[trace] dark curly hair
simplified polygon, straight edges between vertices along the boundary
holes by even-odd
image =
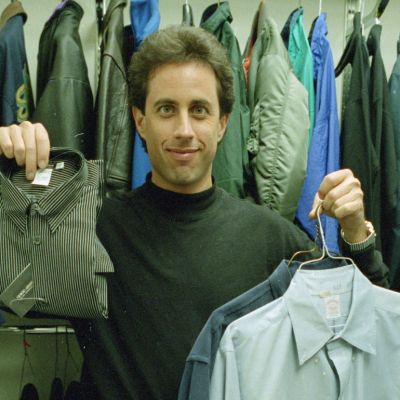
[[[202,28],[178,25],[174,25],[155,32],[147,37],[140,46],[138,51],[132,57],[129,69],[129,89],[131,105],[138,107],[144,115],[148,83],[152,73],[161,66],[167,64],[179,64],[193,61],[202,63],[211,67],[215,74],[217,81],[217,89],[221,116],[231,113],[235,99],[232,68],[225,49],[218,41],[216,37]]]

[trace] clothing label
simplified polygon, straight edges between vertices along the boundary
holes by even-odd
[[[332,296],[324,298],[325,302],[326,312],[326,318],[329,319],[340,318],[341,316],[340,301],[340,296],[338,295],[332,295]]]
[[[64,162],[58,162],[55,167],[56,170],[60,169],[64,169]]]
[[[52,171],[52,169],[44,168],[46,169],[41,169],[37,170],[35,178],[32,182],[33,185],[48,186],[50,182]]]
[[[327,290],[321,291],[319,293],[320,298],[324,298],[329,297],[331,296],[331,292],[328,288]]]
[[[20,317],[22,318],[35,304],[35,300],[33,297],[33,284],[32,273],[31,268],[29,263],[27,266],[15,279],[4,291],[0,296],[0,300],[6,305]]]

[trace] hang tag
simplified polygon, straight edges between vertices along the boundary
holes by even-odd
[[[34,306],[36,301],[33,297],[33,284],[32,273],[30,263],[14,280],[3,292],[0,296],[0,300],[19,316],[21,318]]]
[[[59,162],[57,163],[56,164],[55,168],[56,170],[63,169],[64,169],[64,162]]]
[[[332,295],[332,296],[324,298],[325,302],[326,312],[326,318],[329,319],[340,318],[341,316],[340,299],[340,295]]]
[[[37,170],[35,178],[32,182],[33,185],[47,186],[49,185],[52,173],[52,169],[44,168],[46,169],[41,169]]]
[[[331,292],[328,288],[327,290],[321,291],[319,293],[320,298],[324,298],[329,297],[331,296]]]

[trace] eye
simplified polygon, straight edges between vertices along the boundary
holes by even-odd
[[[198,115],[202,115],[206,114],[206,109],[202,106],[195,106],[193,112],[194,110],[194,114]]]
[[[169,105],[164,105],[159,108],[159,111],[164,114],[171,114],[173,111],[173,107]]]

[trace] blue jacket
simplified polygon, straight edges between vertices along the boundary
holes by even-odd
[[[7,6],[4,10],[0,19],[0,63],[1,67],[0,80],[0,126],[8,126],[15,123],[20,123],[30,118],[33,112],[33,100],[25,49],[23,26],[27,18],[27,16],[19,1],[15,1]]]
[[[158,7],[158,0],[131,0],[130,10],[131,22],[134,38],[134,51],[137,51],[143,40],[150,34],[158,30],[160,19],[160,13]],[[146,176],[151,170],[150,160],[142,144],[142,143],[140,138],[136,130],[135,137],[133,160],[132,190],[146,182]]]
[[[316,98],[315,125],[308,156],[306,177],[299,203],[296,216],[307,233],[312,237],[316,237],[315,221],[309,219],[308,215],[311,210],[315,196],[325,175],[340,169],[340,136],[335,83],[335,74],[332,53],[327,37],[326,12],[318,16],[314,29],[311,42],[311,48],[314,64],[314,79],[316,83]],[[338,251],[338,244],[337,240],[338,226],[337,220],[322,215],[321,220],[327,244],[329,250]]]

